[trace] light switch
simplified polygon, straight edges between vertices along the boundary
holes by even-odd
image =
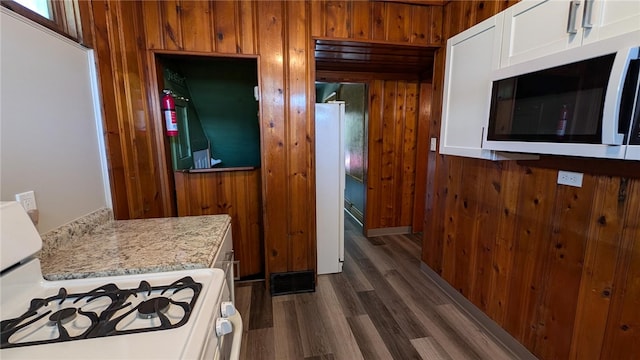
[[[430,140],[430,151],[431,151],[435,152],[437,149],[437,138],[433,137]]]

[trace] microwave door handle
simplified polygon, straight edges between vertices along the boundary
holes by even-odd
[[[603,112],[602,131],[602,144],[609,145],[622,145],[625,134],[620,134],[618,127],[621,99],[626,75],[628,71],[629,64],[632,59],[637,59],[639,54],[639,47],[634,47],[620,50],[617,54],[614,60],[605,96],[605,100]]]
[[[583,11],[582,27],[586,29],[591,29],[593,26],[592,20],[593,12],[594,0],[585,0],[584,13]]]

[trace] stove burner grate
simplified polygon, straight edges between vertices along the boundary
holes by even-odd
[[[145,319],[155,318],[161,313],[165,313],[170,305],[170,300],[165,297],[158,297],[142,302],[137,308],[138,313],[138,317]]]
[[[77,309],[69,307],[59,310],[54,313],[49,317],[50,325],[56,325],[56,323],[65,324],[72,320],[76,318],[77,314]]]
[[[114,284],[107,284],[85,293],[73,294],[68,294],[66,289],[60,288],[58,294],[45,299],[32,299],[26,311],[18,317],[0,321],[0,349],[50,343],[144,332],[170,329],[179,327],[187,323],[202,288],[202,284],[194,281],[189,275],[169,285],[163,286],[151,286],[147,281],[141,281],[137,288],[127,289],[120,289]],[[59,336],[53,339],[19,342],[11,342],[12,336],[21,331],[27,330],[48,316],[47,325],[57,327]],[[135,311],[138,317],[147,319],[156,317],[160,318],[160,326],[123,330],[117,330],[118,324]],[[79,314],[89,319],[89,325],[85,331],[78,335],[70,335],[64,325],[75,320]],[[172,323],[164,314],[171,304],[178,306],[185,312],[177,322]],[[98,313],[82,308],[90,305],[99,299],[105,299],[108,303],[106,307]],[[193,294],[187,301],[176,301],[171,299],[172,296],[186,289],[192,290]],[[137,305],[133,306],[139,296],[150,296],[154,291],[159,293],[159,297],[139,301]],[[58,307],[64,304],[71,305],[55,311],[47,310],[47,306],[57,303]],[[132,306],[134,307],[121,315],[114,316],[119,312]]]

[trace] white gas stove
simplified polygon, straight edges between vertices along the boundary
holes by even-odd
[[[232,302],[224,271],[220,269],[203,269],[58,281],[47,281],[42,276],[39,259],[32,257],[43,246],[40,237],[21,206],[14,202],[0,203],[2,259],[0,314],[1,322],[0,359],[23,358],[27,359],[47,358],[84,359],[91,358],[114,359],[238,359],[242,332],[242,321]]]

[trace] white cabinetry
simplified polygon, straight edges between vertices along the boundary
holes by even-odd
[[[640,1],[634,0],[576,0],[572,1],[560,0],[525,0],[509,8],[504,11],[504,26],[501,63],[501,68],[541,57],[584,44],[609,38],[640,29]]]
[[[495,160],[507,158],[490,150],[482,149],[483,128],[489,115],[491,92],[491,73],[499,67],[503,14],[498,14],[449,39],[447,44],[440,145],[440,154],[446,154]],[[511,154],[508,158],[514,158]]]
[[[592,27],[586,29],[583,38],[583,43],[589,43],[609,38],[634,31],[640,30],[640,0],[599,0],[601,1],[589,0],[593,3],[593,7],[591,19]],[[590,20],[587,18],[586,23]]]

